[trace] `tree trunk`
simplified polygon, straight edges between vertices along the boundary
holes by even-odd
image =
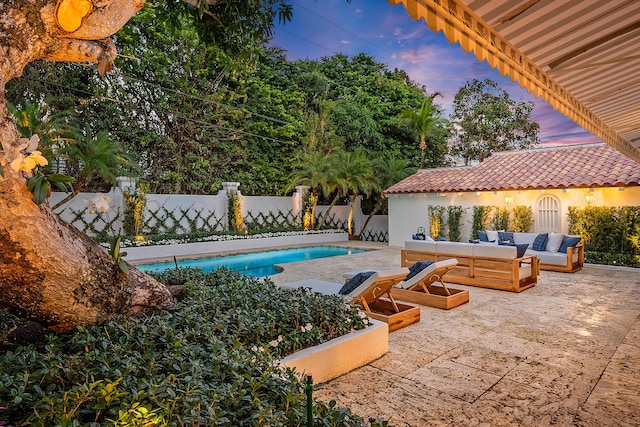
[[[68,16],[77,10],[73,7],[62,8],[60,4],[75,0],[60,0],[59,4],[50,0],[17,0],[10,2],[0,2],[0,14],[3,18],[3,24],[0,28],[0,139],[2,146],[0,157],[4,166],[4,178],[0,177],[0,306],[4,310],[37,322],[56,331],[64,332],[71,331],[77,326],[104,322],[119,314],[132,315],[147,309],[162,309],[172,305],[172,298],[167,288],[150,277],[132,268],[128,275],[121,273],[115,262],[104,250],[78,229],[60,219],[46,204],[36,205],[33,196],[26,186],[26,179],[23,172],[14,172],[8,163],[18,156],[19,137],[15,124],[8,111],[5,95],[5,85],[11,79],[19,76],[27,63],[40,59],[62,61],[102,61],[102,66],[115,56],[114,46],[108,38],[120,28],[142,6],[143,2],[128,0],[95,1],[79,20],[77,16]],[[58,18],[65,18],[64,26],[58,25]]]
[[[328,209],[324,212],[323,216],[319,219],[316,229],[319,230],[325,222],[330,212],[336,204],[340,198],[340,194],[337,194],[332,201]]]
[[[358,236],[355,237],[357,237],[361,240],[362,239],[362,235],[366,228],[367,228],[368,224],[373,217],[380,209],[383,205],[385,199],[381,199],[376,205],[372,211],[367,217],[362,227]]]

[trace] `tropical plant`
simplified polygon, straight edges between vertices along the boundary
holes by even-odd
[[[359,233],[359,237],[363,237],[362,236],[373,216],[379,212],[387,199],[382,192],[394,184],[400,181],[415,172],[415,168],[409,167],[407,161],[394,158],[394,157],[375,158],[372,163],[374,174],[374,178],[372,181],[373,187],[372,192],[378,192],[378,201],[371,211],[368,215]]]
[[[325,195],[335,194],[330,205],[318,222],[318,228],[322,226],[328,217],[332,209],[336,204],[340,198],[350,195],[350,207],[347,225],[349,236],[353,236],[352,220],[354,207],[356,199],[359,194],[368,194],[372,191],[373,169],[371,161],[364,150],[360,149],[352,151],[346,151],[342,150],[334,152],[330,157],[330,167],[325,189]]]
[[[427,147],[427,138],[433,129],[444,122],[439,116],[439,111],[434,105],[433,100],[436,95],[424,98],[420,110],[408,109],[402,112],[399,118],[399,125],[408,127],[414,130],[417,134],[419,139],[420,157],[419,167],[422,169],[424,166],[425,154]]]
[[[54,160],[58,149],[71,142],[74,134],[79,130],[71,124],[70,113],[66,111],[56,112],[45,102],[40,104],[26,99],[23,106],[20,108],[12,104],[8,104],[8,109],[16,120],[16,125],[20,133],[23,138],[30,138],[35,135],[38,135],[39,141],[39,147],[44,157]],[[60,170],[60,165],[56,161],[54,172],[60,173],[65,171]]]
[[[112,139],[107,131],[100,131],[94,136],[88,125],[83,132],[75,131],[72,139],[64,147],[60,148],[58,157],[65,161],[67,173],[75,178],[72,185],[72,192],[51,208],[58,208],[81,192],[87,190],[95,178],[99,178],[109,185],[114,185],[118,176],[130,175],[135,167],[118,142]]]

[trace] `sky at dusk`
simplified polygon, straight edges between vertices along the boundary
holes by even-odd
[[[507,77],[503,77],[486,63],[477,61],[473,55],[465,53],[459,45],[451,45],[442,34],[432,32],[424,22],[411,19],[402,5],[394,6],[384,0],[352,0],[350,4],[345,0],[291,0],[294,10],[293,21],[276,26],[272,45],[286,49],[288,60],[305,59],[312,60],[338,53],[350,55],[366,52],[391,69],[397,68],[405,70],[413,80],[426,87],[428,93],[440,92],[442,96],[435,99],[446,109],[446,114],[450,113],[453,99],[458,90],[470,79],[490,79],[499,83],[502,88],[508,91],[512,99],[519,101],[532,101],[536,104],[532,114],[532,119],[540,124],[540,141],[545,144],[554,145],[595,142],[599,140],[539,99],[528,93]]]

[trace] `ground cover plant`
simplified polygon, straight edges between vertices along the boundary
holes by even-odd
[[[0,414],[0,424],[47,426],[129,426],[133,425],[174,426],[293,426],[306,424],[304,381],[292,371],[279,368],[277,360],[295,351],[365,327],[368,321],[358,309],[349,306],[339,297],[323,296],[304,290],[289,291],[280,289],[268,280],[255,279],[224,269],[207,274],[194,269],[177,269],[156,275],[158,279],[173,288],[178,300],[171,311],[135,318],[119,318],[105,325],[79,328],[74,333],[61,335],[50,334],[42,345],[17,346],[0,354],[0,406],[5,408]],[[370,419],[368,422],[331,402],[315,401],[313,405],[314,426],[384,426],[388,422]]]

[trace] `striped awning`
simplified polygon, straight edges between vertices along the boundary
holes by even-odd
[[[478,60],[484,61],[537,97],[541,98],[554,108],[631,159],[640,162],[640,1],[636,0],[508,0],[387,0],[394,5],[403,4],[410,16],[415,20],[424,19],[431,30],[443,33],[451,44],[458,43],[468,53],[473,53]]]

